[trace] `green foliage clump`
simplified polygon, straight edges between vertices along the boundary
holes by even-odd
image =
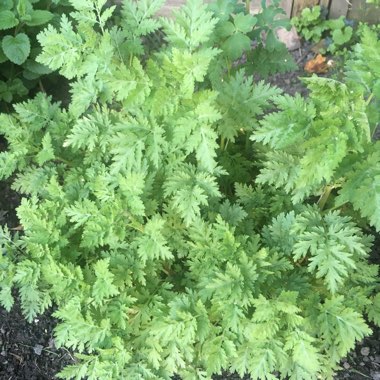
[[[35,36],[49,23],[54,23],[59,19],[59,15],[66,9],[69,9],[70,4],[60,0],[48,1],[41,0],[39,1],[21,0],[17,1],[9,0],[5,0],[0,3],[0,102],[10,103],[26,96],[31,89],[38,85],[41,77],[52,72],[50,68],[37,62],[35,57],[41,52]]]
[[[292,23],[300,34],[305,40],[317,43],[324,39],[324,43],[320,48],[321,53],[329,52],[333,53],[343,52],[345,47],[353,43],[354,39],[354,33],[353,22],[346,20],[344,16],[342,16],[337,19],[332,19],[326,20],[325,16],[326,12],[320,5],[309,8],[304,8],[298,17],[293,17],[291,21]]]
[[[13,188],[25,195],[17,212],[24,232],[12,237],[6,228],[1,231],[0,303],[9,311],[13,304],[12,288],[18,289],[23,312],[29,321],[55,303],[56,310],[55,344],[76,350],[78,362],[60,371],[59,379],[169,379],[176,373],[185,380],[206,379],[227,369],[257,379],[275,379],[274,372],[291,379],[331,379],[341,357],[354,347],[356,341],[371,333],[364,316],[378,323],[378,267],[367,262],[373,238],[364,231],[367,221],[379,230],[379,169],[378,143],[370,141],[376,117],[366,117],[371,104],[379,99],[373,90],[373,78],[367,78],[370,93],[348,74],[347,84],[313,77],[307,81],[312,95],[307,99],[282,96],[280,90],[247,77],[246,62],[234,61],[249,52],[245,37],[261,28],[258,16],[245,15],[235,2],[218,1],[206,7],[200,0],[190,0],[171,20],[151,18],[162,6],[162,0],[127,1],[122,8],[119,23],[111,23],[112,12],[102,0],[84,0],[73,3],[76,12],[62,17],[59,28],[49,26],[37,36],[43,50],[36,60],[71,80],[71,102],[66,109],[44,94],[15,105],[15,113],[0,115],[0,131],[6,138],[10,149],[0,153],[0,178],[14,177]],[[360,65],[364,76],[369,48],[365,39],[347,69]],[[158,28],[163,30],[164,44],[147,54],[146,41]],[[361,182],[364,190],[356,191],[355,184],[363,170],[370,171]],[[256,43],[271,52],[271,38]]]

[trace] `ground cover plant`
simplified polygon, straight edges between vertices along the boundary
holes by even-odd
[[[218,1],[209,6],[192,0],[172,20],[150,18],[162,6],[162,0],[126,1],[116,24],[103,0],[74,1],[75,12],[63,17],[59,27],[49,26],[37,36],[43,50],[36,60],[71,80],[71,102],[66,110],[42,92],[33,99],[14,105],[14,113],[0,115],[0,130],[8,141],[8,151],[0,153],[0,177],[15,176],[12,187],[24,195],[18,214],[23,230],[14,236],[4,227],[1,237],[0,303],[9,311],[14,303],[12,288],[18,291],[24,316],[30,320],[53,304],[57,305],[55,343],[77,351],[78,363],[63,370],[58,377],[66,379],[168,379],[176,373],[184,379],[207,379],[225,369],[257,379],[303,379],[332,378],[339,361],[361,338],[372,333],[366,320],[379,324],[378,267],[367,262],[372,240],[371,231],[380,230],[380,145],[371,138],[379,122],[380,44],[378,35],[368,27],[347,63],[344,81],[313,77],[306,80],[311,93],[307,99],[282,95],[280,90],[245,74],[256,70],[247,41],[256,38],[257,54],[280,53],[273,29],[277,22],[264,22],[277,14],[277,6],[266,7],[262,15],[250,16],[235,2]],[[162,29],[165,43],[147,51],[144,41],[157,29]],[[284,70],[290,66],[286,56],[279,62]]]
[[[354,24],[354,20],[349,20],[342,16],[337,19],[326,19],[327,11],[328,10],[318,5],[311,8],[304,8],[299,16],[292,18],[291,22],[300,34],[305,40],[320,44],[319,52],[323,53],[327,52],[335,54],[336,53],[342,53],[346,47],[351,45],[355,42]]]

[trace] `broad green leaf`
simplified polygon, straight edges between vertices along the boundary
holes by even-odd
[[[333,31],[332,36],[334,44],[338,45],[342,45],[346,43],[351,39],[353,31],[352,27],[348,27],[350,26],[347,27],[343,29],[337,29]]]
[[[232,22],[228,21],[224,22],[219,25],[219,23],[216,31],[220,37],[228,37],[232,35],[235,31],[236,30]]]
[[[43,75],[48,74],[52,72],[52,70],[46,66],[35,61],[31,59],[29,59],[24,63],[23,67],[33,73],[37,75]]]
[[[26,25],[31,26],[37,26],[45,24],[49,22],[54,17],[53,13],[50,12],[46,10],[34,10],[29,13],[30,16],[30,20],[26,21],[25,20]]]
[[[245,51],[250,49],[251,45],[251,41],[249,37],[242,33],[238,32],[229,37],[222,45],[223,50],[226,52],[230,59],[234,60],[240,58],[244,51]]]
[[[0,1],[0,11],[9,10],[11,10],[13,8],[14,2],[13,0],[4,0]]]
[[[251,15],[239,13],[234,18],[234,24],[236,28],[236,30],[243,33],[247,33],[251,31],[253,27],[257,22],[257,19]]]
[[[2,48],[4,53],[10,61],[16,64],[20,65],[25,62],[28,57],[30,53],[30,41],[27,35],[23,33],[18,33],[15,37],[8,35],[3,38],[2,43]]]
[[[19,15],[23,21],[30,19],[29,13],[33,10],[33,7],[31,1],[27,0],[18,0],[17,3],[17,11]]]
[[[9,10],[2,10],[4,11],[0,11],[0,30],[3,30],[10,29],[18,25],[19,22],[14,13],[15,12],[13,12]]]

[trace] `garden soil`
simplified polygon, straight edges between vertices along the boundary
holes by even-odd
[[[52,380],[59,371],[65,366],[75,363],[75,359],[72,353],[65,349],[57,349],[54,344],[53,330],[55,323],[51,310],[29,323],[23,318],[19,305],[17,303],[9,314],[0,307],[0,380]],[[336,375],[335,380],[347,379],[358,380],[373,379],[371,380],[380,380],[380,329],[373,327],[373,335],[357,344],[356,348],[341,363],[343,369]],[[300,93],[305,96],[308,92],[298,77],[306,76],[303,68],[306,62],[315,56],[307,44],[292,53],[299,67],[297,71],[290,73],[273,75],[268,81],[281,88],[286,92],[290,94]],[[19,196],[10,189],[9,182],[0,182],[0,224],[7,224],[11,228],[17,228],[18,222],[15,210],[19,202]],[[380,236],[377,237],[371,257],[371,261],[380,264]],[[241,378],[235,374],[224,374],[220,376],[215,376],[215,380],[237,380]],[[5,142],[0,140],[0,151],[6,148]],[[333,70],[338,70],[339,65]]]

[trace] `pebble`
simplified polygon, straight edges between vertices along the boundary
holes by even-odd
[[[351,367],[349,363],[348,362],[344,362],[343,365],[343,366],[345,369],[349,369]]]
[[[380,380],[380,372],[371,372],[371,378],[374,380]]]
[[[360,351],[360,353],[364,356],[368,356],[370,352],[370,348],[368,347],[362,347]]]
[[[368,356],[364,356],[363,359],[364,362],[368,362],[369,360]]]
[[[36,355],[41,355],[43,347],[42,345],[38,344],[37,345],[33,347],[33,349]]]

